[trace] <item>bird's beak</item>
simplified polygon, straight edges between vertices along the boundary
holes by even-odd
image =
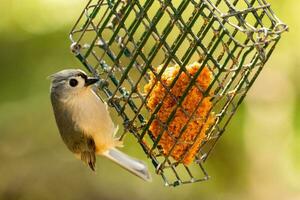
[[[93,77],[88,77],[85,81],[85,86],[88,86],[93,84],[99,81],[99,78]]]

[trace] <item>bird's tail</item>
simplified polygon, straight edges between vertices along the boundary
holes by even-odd
[[[152,181],[151,176],[145,163],[141,161],[131,157],[124,153],[114,148],[113,148],[103,153],[103,155],[130,172],[135,175],[146,181]]]

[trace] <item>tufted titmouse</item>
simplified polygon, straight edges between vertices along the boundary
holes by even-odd
[[[102,155],[108,158],[137,176],[147,181],[151,181],[151,177],[146,165],[141,161],[130,157],[115,148],[122,146],[122,142],[114,136],[118,129],[111,120],[107,107],[96,94],[91,86],[99,80],[98,78],[88,77],[84,71],[77,69],[67,69],[56,73],[48,77],[52,80],[51,89],[50,87],[52,105],[57,125],[62,138],[64,142],[71,151],[94,171],[96,159],[95,155]]]

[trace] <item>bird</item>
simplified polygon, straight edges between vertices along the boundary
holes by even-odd
[[[151,181],[151,176],[145,163],[124,153],[116,148],[123,146],[122,142],[115,136],[119,128],[114,125],[109,113],[107,104],[101,100],[95,91],[96,87],[95,85],[100,79],[96,77],[89,77],[83,70],[77,69],[65,69],[53,74],[48,77],[51,79],[50,94],[51,102],[56,123],[61,137],[68,149],[91,168],[91,170],[95,171],[96,155],[100,155],[106,157],[127,170],[133,174],[146,181]]]

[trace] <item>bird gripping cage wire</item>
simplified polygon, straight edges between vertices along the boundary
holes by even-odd
[[[157,174],[161,175],[166,185],[173,186],[207,180],[209,176],[204,169],[203,164],[239,106],[276,46],[282,32],[289,28],[275,16],[268,3],[264,0],[139,0],[89,0],[81,15],[72,30],[70,36],[72,42],[71,50],[87,69],[96,76],[101,78],[98,94],[123,119],[124,131],[121,140],[126,133],[134,135],[146,154],[151,159]]]

